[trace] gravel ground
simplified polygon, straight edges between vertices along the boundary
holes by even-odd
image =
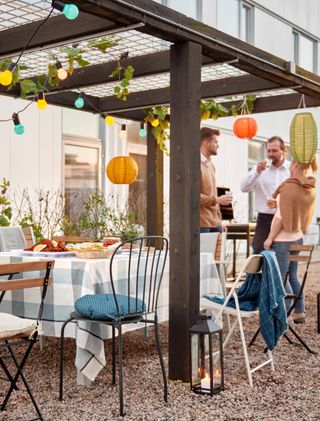
[[[238,338],[227,347],[225,354],[226,384],[225,391],[213,397],[197,395],[189,391],[189,386],[179,382],[169,382],[169,401],[166,405],[162,398],[162,387],[160,369],[150,329],[149,341],[144,343],[142,330],[125,334],[125,357],[124,380],[126,412],[125,420],[155,420],[159,421],[192,420],[264,420],[273,421],[320,420],[320,356],[310,354],[298,346],[289,345],[285,339],[281,340],[274,353],[276,371],[272,372],[268,366],[254,374],[254,388],[250,387],[247,382],[243,356]],[[65,395],[65,402],[58,401],[58,338],[46,338],[44,351],[40,352],[38,343],[34,348],[25,371],[26,376],[30,380],[34,393],[47,421],[109,421],[122,419],[119,415],[117,387],[111,386],[111,343],[106,341],[107,366],[90,387],[76,386],[76,373],[74,365],[75,353],[74,340],[66,340]],[[316,293],[320,291],[319,281],[320,265],[316,263],[311,265],[306,294],[307,324],[296,327],[312,349],[318,352],[320,335],[316,334]],[[0,420],[8,421],[28,420],[36,416],[21,383],[21,390],[12,394],[6,411],[0,413]],[[165,359],[167,363],[167,341],[168,325],[163,323],[160,328]],[[261,348],[255,346],[251,352],[254,362],[264,357]],[[256,323],[250,321],[245,327],[249,338],[256,329]],[[0,379],[1,398],[8,384]]]

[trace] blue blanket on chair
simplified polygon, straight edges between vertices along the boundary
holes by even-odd
[[[264,251],[261,253],[264,257],[263,262],[262,272],[257,274],[248,274],[244,283],[239,289],[237,294],[239,302],[240,310],[247,311],[253,311],[259,308],[260,318],[260,325],[261,333],[266,343],[268,349],[272,350],[276,345],[279,339],[287,329],[287,317],[284,299],[285,293],[281,276],[277,261],[273,251]],[[208,294],[203,297],[223,305],[225,298],[213,297]],[[235,300],[231,296],[227,305],[229,307],[235,308]]]

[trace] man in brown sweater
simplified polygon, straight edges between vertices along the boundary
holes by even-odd
[[[218,145],[218,137],[220,134],[220,130],[204,127],[200,131],[200,147],[201,169],[200,200],[200,232],[222,232],[221,217],[219,205],[230,205],[232,202],[232,197],[225,195],[217,197],[217,193],[215,173],[215,167],[211,159],[212,156],[217,155]]]

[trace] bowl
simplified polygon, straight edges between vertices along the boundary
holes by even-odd
[[[77,249],[79,250],[74,250],[75,253],[78,258],[87,259],[103,259],[110,258],[113,252],[113,250],[107,250],[109,249],[103,250],[89,250],[83,249],[85,250]]]

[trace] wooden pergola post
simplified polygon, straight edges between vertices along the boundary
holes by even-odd
[[[170,94],[171,98],[170,131],[170,260],[169,297],[169,378],[189,381],[190,366],[189,329],[196,321],[199,311],[199,276],[200,254],[199,230],[200,170],[199,140],[200,120],[201,52],[201,46],[190,41],[171,45],[171,69]]]
[[[148,123],[147,130],[147,235],[163,235],[163,205],[164,201],[163,192],[163,153],[157,144],[157,142],[152,133],[150,125]]]

